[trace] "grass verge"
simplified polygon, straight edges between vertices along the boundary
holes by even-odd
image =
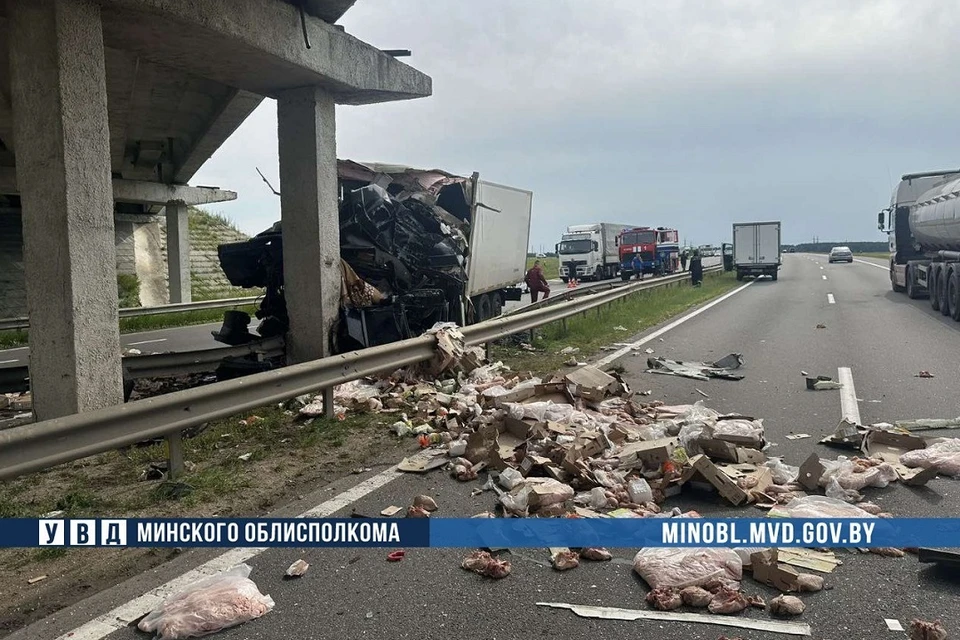
[[[642,331],[735,288],[738,284],[733,273],[725,272],[717,275],[706,274],[702,287],[695,288],[686,284],[640,292],[600,309],[599,316],[597,311],[590,311],[568,319],[565,326],[558,322],[538,328],[533,346],[539,351],[529,352],[515,347],[498,345],[494,346],[492,353],[495,360],[501,360],[515,370],[528,370],[544,376],[561,368],[570,355],[560,355],[558,351],[570,345],[581,349],[575,356],[581,361],[599,351],[601,347],[628,340]],[[625,331],[615,327],[626,327]]]

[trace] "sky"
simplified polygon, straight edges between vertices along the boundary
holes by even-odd
[[[941,0],[805,0],[799,3],[764,0],[602,0],[487,0],[483,3],[412,0],[361,0],[339,21],[349,33],[381,49],[412,49],[404,62],[433,77],[433,96],[416,100],[337,108],[338,157],[446,170],[534,191],[531,249],[551,249],[567,225],[601,222],[677,227],[683,241],[696,245],[730,241],[733,222],[781,220],[783,242],[885,240],[876,227],[876,212],[888,205],[892,190],[903,173],[960,167],[960,86],[955,62],[960,56],[960,12]],[[193,184],[213,184],[239,192],[237,201],[215,206],[248,233],[260,232],[279,218],[279,201],[255,173],[258,166],[275,186],[279,186],[275,102],[266,100],[194,177]]]

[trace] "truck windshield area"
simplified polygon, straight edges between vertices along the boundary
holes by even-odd
[[[656,242],[656,233],[653,231],[644,231],[640,232],[635,232],[625,233],[622,238],[621,243],[624,245],[649,244]]]
[[[564,255],[590,253],[593,249],[592,241],[587,239],[580,239],[576,240],[568,240],[560,242],[559,250],[559,254]]]

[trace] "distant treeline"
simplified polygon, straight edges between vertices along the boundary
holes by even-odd
[[[839,241],[835,242],[805,243],[794,245],[784,245],[784,248],[793,248],[796,252],[819,253],[828,253],[833,246],[847,246],[855,253],[884,252],[889,251],[889,246],[888,242],[861,242]]]

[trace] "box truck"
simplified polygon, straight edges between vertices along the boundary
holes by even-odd
[[[774,280],[778,280],[778,273],[781,263],[781,223],[777,221],[738,223],[733,224],[733,261],[738,281],[749,275],[756,276],[768,275]]]

